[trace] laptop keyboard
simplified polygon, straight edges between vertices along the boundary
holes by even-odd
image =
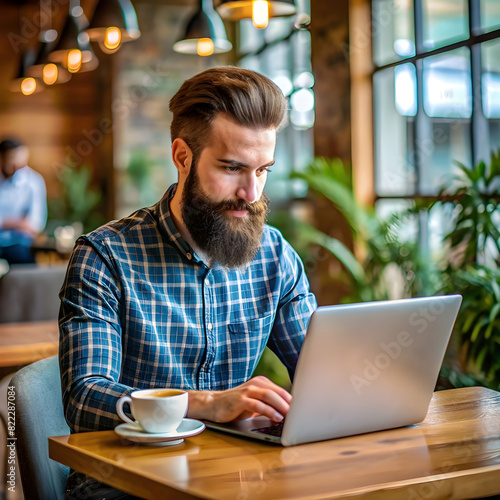
[[[282,421],[276,424],[259,428],[252,429],[252,432],[257,432],[265,434],[274,435],[272,436],[280,437],[282,433],[284,423],[284,419]]]

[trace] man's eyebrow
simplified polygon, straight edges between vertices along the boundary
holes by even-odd
[[[251,168],[253,168],[251,166],[243,162],[235,161],[237,160],[223,159],[218,159],[217,161],[236,167]],[[272,166],[275,162],[274,158],[272,161],[266,164],[259,167],[257,168],[263,168]]]

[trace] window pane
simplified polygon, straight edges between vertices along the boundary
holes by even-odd
[[[415,55],[413,0],[374,0],[372,4],[372,24],[373,56],[375,64],[379,66]],[[352,42],[356,43],[356,37],[354,33]]]
[[[500,40],[492,40],[481,45],[482,69],[482,89],[483,111],[487,118],[500,118]]]
[[[395,99],[397,111],[402,115],[409,116],[415,116],[417,112],[416,72],[415,65],[408,63],[395,68]]]
[[[470,123],[464,120],[450,121],[438,120],[434,120],[432,124],[432,146],[426,143],[423,149],[423,153],[427,153],[425,161],[421,161],[421,168],[419,177],[420,193],[424,195],[437,195],[441,189],[445,186],[453,171],[455,160],[470,166],[472,161],[471,154],[471,142]]]
[[[453,205],[450,203],[438,203],[433,206],[429,212],[427,229],[428,233],[428,241],[431,259],[434,261],[441,261],[445,247],[444,240],[447,233],[451,231],[452,227],[453,213]]]
[[[446,117],[469,118],[472,113],[472,92],[470,58],[470,51],[464,47],[447,53],[425,58],[423,64],[423,75],[424,87],[423,92],[424,102],[424,110],[429,117]]]
[[[469,37],[468,16],[468,9],[467,0],[423,0],[423,37],[425,49],[429,50],[446,45],[449,43],[467,39]]]
[[[375,176],[375,189],[378,196],[390,195],[402,196],[414,193],[415,178],[410,157],[409,145],[414,143],[413,123],[414,119],[403,115],[399,111],[396,102],[395,69],[391,68],[379,72],[374,75],[374,126],[376,175]]]
[[[500,2],[497,0],[481,0],[481,26],[484,31],[491,31],[500,28]]]

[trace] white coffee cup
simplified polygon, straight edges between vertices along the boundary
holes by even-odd
[[[187,413],[188,405],[188,393],[182,390],[165,388],[167,389],[151,389],[134,391],[129,395],[121,397],[116,404],[116,409],[118,414],[121,419],[131,424],[142,427],[143,430],[150,433],[170,433],[175,431],[180,424]],[[130,419],[123,411],[123,406],[126,402],[130,404],[131,412],[135,420]]]

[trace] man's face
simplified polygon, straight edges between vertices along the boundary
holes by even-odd
[[[211,137],[208,144],[203,150],[199,158],[193,158],[191,169],[184,185],[181,211],[184,222],[194,241],[209,258],[211,264],[218,262],[225,267],[234,268],[243,267],[253,259],[258,250],[267,213],[269,200],[263,191],[267,177],[268,168],[274,163],[274,152],[276,137],[276,130],[256,130],[241,126],[224,115],[218,115],[213,123]]]
[[[28,150],[26,146],[21,146],[14,149],[8,150],[1,154],[0,155],[0,164],[2,175],[7,179],[13,176],[16,171],[23,167],[27,165],[28,157]]]

